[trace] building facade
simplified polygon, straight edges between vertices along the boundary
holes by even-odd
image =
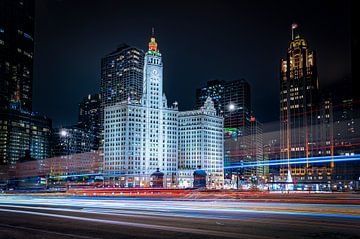
[[[141,49],[123,44],[122,44],[113,52],[102,58],[101,65],[101,93],[102,107],[106,107],[129,99],[140,101],[143,91],[143,77],[144,57],[144,53]]]
[[[263,144],[264,146],[263,137],[263,124],[259,122],[256,118],[257,117],[252,116],[251,119],[251,131],[250,135],[251,139],[250,150],[250,154],[252,158],[251,160],[252,162],[256,162],[260,165],[255,168],[255,170],[250,170],[253,172],[248,172],[251,176],[255,176],[257,181],[261,181],[268,175],[269,171],[269,166],[261,165],[261,164],[264,160],[264,151]]]
[[[51,146],[50,141],[51,137],[52,121],[47,117],[25,111],[23,111],[8,109],[0,112],[0,164],[14,164],[21,158],[25,156],[25,152],[29,150],[32,158],[39,159],[43,159],[49,157],[51,154]]]
[[[33,60],[34,50],[34,9],[35,3],[31,0],[5,0],[0,2],[0,164],[8,164],[12,165],[25,156],[25,152],[30,152],[32,158],[37,159],[42,159],[50,156],[50,146],[51,120],[32,111]]]
[[[250,84],[244,79],[239,80],[229,81],[223,81],[217,80],[209,81],[205,87],[200,88],[196,90],[196,106],[199,108],[203,106],[208,96],[213,100],[215,108],[218,114],[224,117],[224,128],[239,128],[241,135],[248,135],[250,131],[251,102]]]
[[[101,135],[101,113],[100,109],[101,105],[101,98],[100,94],[92,94],[94,95],[89,95],[82,100],[79,105],[78,124],[78,126],[89,131],[93,135],[94,135],[93,150],[97,150],[98,149],[100,145]]]
[[[60,156],[76,154],[82,153],[89,152],[93,151],[95,147],[94,144],[96,136],[91,130],[80,127],[77,125],[72,126],[64,127],[53,130],[52,142],[53,146],[52,145],[53,156]]]
[[[0,2],[0,105],[1,109],[15,108],[30,112],[32,109],[32,92],[33,70],[34,40],[34,1],[30,0],[5,0]]]
[[[319,84],[315,52],[309,49],[308,42],[297,34],[291,41],[287,53],[287,58],[281,60],[280,95],[280,155],[281,159],[288,159],[290,163],[292,158],[304,158],[306,161],[309,157],[328,156],[332,156],[331,147],[332,141],[330,132],[331,128],[330,124],[331,120],[331,101],[326,101],[322,102],[319,91]],[[290,171],[295,181],[307,183],[322,183],[327,184],[331,179],[331,164],[323,164],[311,165],[307,163],[299,165],[289,165],[280,169],[280,175],[285,179]]]
[[[156,41],[154,36],[152,36],[149,43],[149,48],[145,55],[142,88],[142,97],[140,101],[130,98],[120,103],[105,108],[104,117],[104,173],[107,183],[119,185],[123,187],[150,187],[150,176],[158,169],[164,173],[164,187],[174,187],[176,184],[176,175],[178,164],[178,141],[177,137],[178,131],[178,117],[177,102],[172,107],[168,107],[166,98],[163,92],[163,65],[161,53],[158,50]]]
[[[101,105],[100,113],[101,115],[101,126],[103,127],[104,123],[104,109],[109,106],[115,105],[115,104],[129,100],[138,101],[141,99],[143,91],[144,53],[141,49],[124,44],[122,44],[115,50],[101,59],[101,85],[100,89]],[[103,144],[103,128],[101,130],[101,135],[100,148]]]
[[[217,115],[214,104],[209,96],[203,105],[199,110],[179,112],[179,131],[179,187],[193,187],[193,174],[195,170],[199,168],[206,171],[207,177],[207,188],[223,188],[224,182],[224,153],[223,118]]]

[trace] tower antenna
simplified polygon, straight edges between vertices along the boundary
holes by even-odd
[[[291,25],[291,40],[294,40],[294,28],[295,30],[298,26],[298,24],[294,23]]]

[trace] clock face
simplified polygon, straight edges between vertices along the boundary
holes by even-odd
[[[155,69],[152,71],[153,75],[157,75],[156,76],[158,75],[158,71]]]

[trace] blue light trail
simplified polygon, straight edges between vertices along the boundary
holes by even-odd
[[[295,158],[291,159],[269,160],[260,161],[248,162],[242,162],[241,165],[237,165],[227,166],[223,167],[226,169],[237,168],[248,168],[250,167],[269,166],[286,165],[291,164],[289,165],[300,164],[305,164],[310,163],[308,164],[322,163],[341,162],[356,161],[360,160],[360,154],[353,154],[355,155],[351,155],[329,156],[314,157],[306,158]]]

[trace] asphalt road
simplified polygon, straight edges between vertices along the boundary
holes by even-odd
[[[360,205],[340,205],[285,203],[210,201],[181,201],[159,200],[113,199],[84,198],[12,196],[0,197],[0,239],[23,238],[29,239],[36,238],[109,238],[113,239],[122,238],[250,238],[345,238],[360,238]]]

